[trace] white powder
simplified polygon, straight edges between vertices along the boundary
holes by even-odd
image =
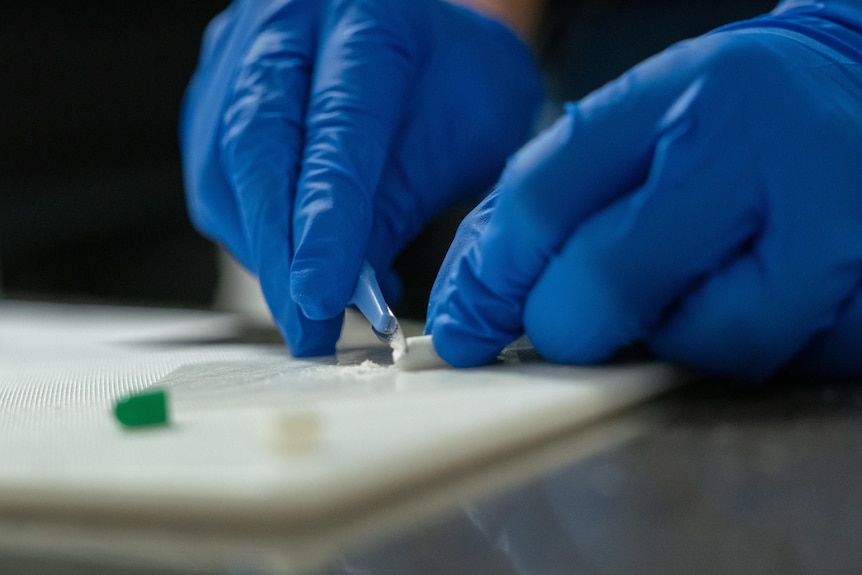
[[[354,365],[331,365],[308,368],[303,373],[316,378],[339,378],[355,380],[363,380],[372,379],[388,373],[395,369],[393,365],[381,365],[371,360],[366,360],[361,363]]]

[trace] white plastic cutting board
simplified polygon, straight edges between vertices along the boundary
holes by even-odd
[[[402,373],[390,364],[388,349],[372,344],[342,350],[337,357],[314,361],[291,358],[281,345],[115,345],[101,337],[98,343],[86,340],[76,351],[70,341],[35,352],[0,352],[0,511],[18,510],[190,521],[246,521],[285,524],[335,516],[391,493],[563,431],[652,396],[679,382],[685,376],[672,366],[654,364],[585,369],[531,362],[503,364],[479,369]],[[165,427],[131,430],[121,428],[110,412],[116,398],[154,386],[166,388],[171,399],[172,423]],[[117,315],[117,333],[124,332],[123,324],[135,315]]]

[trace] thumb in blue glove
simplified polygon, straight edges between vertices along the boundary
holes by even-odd
[[[505,26],[471,11],[439,0],[276,0],[236,2],[212,23],[206,35],[201,61],[186,96],[180,127],[189,211],[198,230],[227,247],[259,280],[273,316],[295,356],[332,354],[340,330],[341,318],[364,260],[370,261],[391,297],[394,282],[389,271],[394,257],[428,220],[454,200],[482,192],[498,177],[506,157],[526,140],[541,96],[538,74],[527,47]]]
[[[494,195],[464,222],[435,285],[427,323],[439,355],[457,367],[488,363],[502,347],[525,332],[544,356],[556,362],[590,364],[607,360],[620,347],[642,341],[660,357],[718,373],[758,381],[785,367],[836,375],[862,374],[862,240],[862,107],[862,11],[845,3],[787,2],[767,16],[732,25],[668,49],[577,104],[568,106],[565,117],[512,158]]]

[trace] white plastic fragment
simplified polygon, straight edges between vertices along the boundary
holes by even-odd
[[[393,362],[400,369],[404,371],[414,371],[446,368],[450,367],[437,353],[433,344],[433,340],[431,335],[422,335],[424,336],[408,337],[406,340],[406,350],[402,351],[399,349],[393,349]]]
[[[311,452],[318,447],[321,437],[321,422],[316,414],[306,411],[291,413],[280,413],[269,418],[264,432],[266,441],[273,452],[280,455],[299,455]]]

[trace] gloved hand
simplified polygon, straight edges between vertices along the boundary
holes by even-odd
[[[782,367],[824,374],[862,375],[862,48],[862,10],[857,2],[797,2],[784,2],[770,15],[733,25],[674,46],[567,109],[563,118],[520,151],[508,165],[496,191],[463,224],[434,286],[427,325],[439,354],[454,366],[472,366],[489,362],[503,346],[525,332],[543,355],[555,362],[585,364],[599,363],[627,344],[641,341],[662,358],[745,379],[761,380]]]
[[[236,2],[212,22],[206,33],[198,69],[186,94],[180,129],[189,212],[198,231],[226,246],[259,280],[273,316],[295,356],[331,354],[340,331],[342,314],[365,258],[372,263],[389,298],[396,289],[389,267],[399,251],[431,217],[456,198],[485,192],[502,170],[506,157],[526,141],[542,96],[539,75],[527,47],[507,27],[482,15],[440,0],[249,0]]]

